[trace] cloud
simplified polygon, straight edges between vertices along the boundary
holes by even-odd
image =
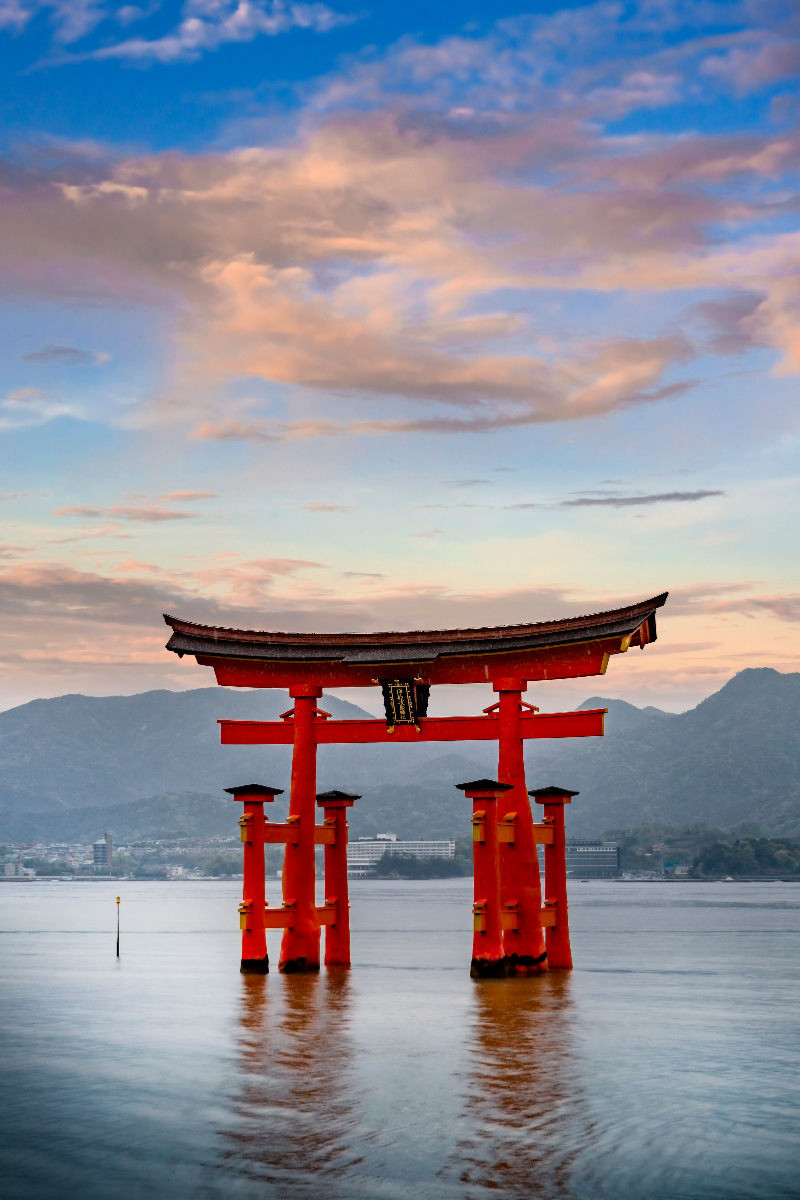
[[[459,591],[444,586],[387,584],[365,597],[332,592],[323,582],[308,583],[308,573],[324,570],[324,564],[308,560],[276,559],[249,560],[232,555],[218,555],[211,564],[190,564],[185,570],[171,571],[152,563],[124,563],[115,575],[81,570],[45,562],[8,565],[0,571],[0,614],[47,622],[54,631],[61,620],[70,625],[85,622],[89,640],[93,624],[122,624],[133,631],[144,627],[162,647],[165,639],[159,614],[166,610],[187,618],[227,627],[317,631],[478,627],[543,620],[602,611],[641,597],[627,595],[578,592],[557,586]],[[798,618],[798,597],[791,593],[761,593],[755,583],[722,581],[675,589],[662,616],[667,619],[734,612],[752,616],[761,610],[784,622]],[[380,578],[379,573],[347,572],[347,578]],[[438,536],[440,531],[422,531]]]
[[[307,560],[272,558],[249,560],[233,555],[218,555],[212,565],[177,571],[133,560],[121,565],[115,574],[79,570],[51,562],[33,562],[5,567],[0,571],[0,614],[20,618],[27,627],[42,622],[55,632],[59,622],[85,625],[87,646],[91,647],[93,624],[127,626],[134,642],[139,628],[149,629],[154,644],[164,645],[160,614],[165,611],[191,611],[195,619],[216,624],[236,622],[243,627],[254,627],[273,618],[291,624],[292,598],[275,599],[274,582],[278,577],[290,580],[310,569],[320,569],[323,564]],[[335,620],[341,619],[346,606],[334,600],[329,604]],[[326,603],[320,591],[314,612]],[[37,646],[41,639],[32,639]]]
[[[9,30],[15,32],[21,31],[27,23],[31,15],[31,10],[19,0],[0,0],[0,30]]]
[[[127,562],[116,571],[79,570],[51,562],[9,562],[0,569],[0,660],[13,666],[14,695],[33,696],[52,691],[51,672],[68,681],[67,689],[113,692],[163,686],[204,686],[212,679],[186,659],[179,667],[164,649],[167,633],[159,615],[165,611],[202,622],[227,627],[316,632],[350,630],[452,628],[512,624],[597,612],[638,598],[642,595],[581,592],[561,586],[477,590],[418,584],[399,586],[368,572],[348,572],[353,591],[328,586],[323,564],[284,559],[247,560],[227,552],[208,560],[189,562],[179,571],[156,564]],[[659,619],[662,639],[644,655],[626,655],[613,665],[614,678],[629,697],[636,687],[651,703],[660,690],[683,694],[692,703],[753,659],[790,671],[793,662],[764,643],[768,631],[798,620],[800,596],[761,589],[754,583],[711,582],[675,590]],[[726,617],[741,617],[725,643]],[[586,698],[586,682],[577,682],[576,702]],[[536,688],[546,705],[549,688]]]
[[[297,29],[323,33],[354,19],[321,3],[293,3],[289,0],[189,0],[184,6],[183,18],[174,31],[154,39],[136,37],[92,51],[85,56],[99,60],[120,59],[139,63],[149,61],[164,63],[195,60],[204,53],[216,50],[224,44],[249,42],[261,36],[272,37]]]
[[[768,298],[764,293],[743,291],[703,302],[694,306],[687,315],[690,320],[701,321],[710,328],[709,349],[720,354],[740,354],[756,345],[761,344],[758,327],[758,311]]]
[[[214,414],[196,425],[200,438],[263,440],[358,432],[481,432],[547,421],[581,419],[638,403],[656,402],[687,381],[665,381],[664,375],[691,359],[692,347],[687,336],[610,338],[591,345],[567,344],[545,354],[522,353],[497,341],[520,336],[520,313],[477,318],[462,308],[507,286],[532,292],[544,286],[568,287],[580,241],[580,264],[642,260],[642,228],[658,230],[672,262],[679,230],[663,217],[692,205],[685,197],[651,198],[572,191],[559,206],[538,186],[499,186],[491,177],[505,165],[498,148],[478,145],[466,161],[458,145],[441,137],[431,142],[402,130],[395,119],[354,119],[321,127],[295,148],[183,159],[179,156],[120,164],[108,179],[44,188],[14,215],[21,225],[13,242],[53,239],[34,216],[38,205],[57,206],[61,253],[79,253],[83,267],[91,265],[98,233],[123,272],[135,267],[142,283],[182,292],[189,313],[179,345],[180,374],[171,400],[160,405],[159,419],[180,414],[190,395],[194,406],[219,407],[210,395],[236,376],[371,397],[398,397],[429,409],[436,403],[472,411],[451,418],[442,413],[338,423],[321,416],[301,422],[275,423],[251,412]],[[333,261],[351,266],[332,287],[326,276]],[[724,207],[716,199],[706,215],[722,219]],[[454,222],[451,200],[458,194],[463,217]],[[480,248],[479,240],[494,242],[500,235],[508,246]],[[464,342],[454,338],[454,329],[464,323]],[[116,277],[113,267],[104,273],[105,286]],[[69,274],[73,289],[81,272]]]
[[[18,407],[22,408],[34,406],[47,399],[47,393],[35,388],[29,387],[23,387],[7,392],[2,401],[2,404],[9,407]]]
[[[22,171],[7,167],[5,218],[0,240],[7,284],[50,299],[159,304],[172,320],[174,375],[162,381],[148,407],[129,418],[141,424],[177,425],[202,440],[278,441],[311,437],[478,433],[592,419],[688,393],[694,385],[689,366],[698,356],[767,348],[780,372],[800,370],[800,235],[788,228],[796,209],[791,183],[800,158],[800,138],[794,133],[736,132],[703,137],[678,122],[672,134],[609,126],[612,117],[674,102],[672,78],[710,89],[712,76],[696,74],[701,59],[780,36],[781,24],[771,8],[756,29],[745,5],[668,7],[600,5],[498,23],[483,35],[472,33],[424,45],[411,39],[351,63],[309,97],[295,133],[283,144],[254,144],[228,152],[123,155],[105,161],[93,151]],[[607,325],[602,297],[612,293],[646,309],[649,298],[674,295],[678,313],[644,320],[621,338]],[[184,18],[221,27],[231,16],[232,6],[211,0]],[[573,331],[570,303],[584,315],[594,301],[592,336]],[[675,18],[680,36],[665,47],[662,29]],[[704,308],[686,309],[686,294],[700,292]],[[278,15],[294,20],[300,8],[282,5]],[[245,31],[256,8],[239,6]]]
[[[305,511],[314,512],[323,512],[327,513],[334,512],[348,512],[355,511],[355,506],[329,503],[315,502],[311,502],[302,506]]]
[[[54,41],[60,45],[67,45],[81,39],[108,17],[108,11],[100,0],[0,0],[0,30],[6,29],[16,33],[22,31],[38,13],[48,13]]]
[[[68,416],[79,417],[80,413],[74,406],[63,402],[36,388],[30,387],[19,387],[8,392],[0,400],[0,432],[9,432],[46,424],[55,419]]]
[[[81,621],[137,625],[152,622],[161,605],[176,601],[175,591],[151,582],[130,582],[57,565],[44,563],[19,566],[5,570],[0,575],[0,612],[9,617],[41,618],[73,624]]]
[[[133,540],[134,534],[123,532],[123,527],[120,523],[116,522],[111,524],[97,527],[83,527],[79,531],[64,537],[47,539],[50,545],[60,545],[79,544],[111,538],[117,541]]]
[[[23,361],[71,364],[96,364],[108,361],[109,355],[104,353],[85,351],[74,347],[59,345],[48,345],[39,350],[22,355]]]
[[[793,595],[782,595],[760,596],[751,598],[746,609],[754,615],[760,612],[765,612],[781,620],[795,622],[800,621],[800,594]]]
[[[800,620],[800,593],[775,593],[759,594],[756,590],[758,585],[752,581],[712,583],[677,589],[670,594],[670,611],[675,615],[687,616],[733,614],[763,618],[767,615],[780,621],[793,623]]]
[[[480,504],[472,502],[459,502],[457,503],[431,503],[413,506],[415,509],[421,511],[425,510],[458,509],[487,509],[496,508],[498,505],[484,504]]]
[[[109,506],[73,505],[57,508],[52,511],[55,516],[77,517],[90,520],[100,519],[104,520],[146,522],[157,522],[191,519],[197,519],[200,515],[195,512],[166,508],[162,504],[169,501],[184,503],[190,503],[208,499],[217,499],[219,494],[206,491],[190,490],[182,490],[158,495],[152,503],[128,503]],[[148,501],[147,494],[129,491],[123,498],[127,501]]]
[[[767,37],[753,45],[733,47],[720,54],[709,55],[701,64],[701,70],[708,76],[727,84],[739,93],[746,94],[759,91],[785,79],[795,80],[800,72],[800,39],[780,40]]]
[[[205,491],[175,491],[158,496],[157,499],[161,501],[176,501],[189,502],[207,499],[219,499],[218,494]]]
[[[638,507],[664,503],[691,502],[724,495],[722,490],[697,490],[695,491],[677,491],[636,495],[611,495],[591,497],[587,496],[559,501],[558,507],[565,508],[592,507]]]
[[[53,515],[61,517],[77,517],[92,520],[96,519],[107,520],[111,518],[115,520],[151,523],[191,519],[197,518],[198,514],[184,511],[163,509],[155,506],[113,506],[104,508],[91,506],[74,505],[53,509]]]
[[[108,22],[125,27],[160,10],[158,0],[145,6],[108,4],[103,0],[0,0],[0,30],[20,31],[39,13],[48,13],[53,41],[60,50],[46,63],[50,67],[83,59],[112,60],[134,63],[191,61],[226,44],[250,42],[261,36],[276,36],[296,29],[323,33],[358,18],[334,10],[322,3],[287,0],[185,0],[179,25],[167,33],[155,38],[137,37],[78,52],[63,50],[85,39],[101,24]]]
[[[458,488],[472,488],[478,486],[491,486],[491,481],[479,478],[466,478],[468,479],[448,480],[443,481],[443,486]]]
[[[662,384],[664,373],[691,357],[687,341],[677,336],[658,339],[612,339],[574,352],[554,361],[517,355],[487,355],[463,361],[422,349],[409,340],[390,341],[381,332],[372,337],[368,321],[338,322],[292,301],[288,309],[279,301],[242,309],[231,295],[203,340],[204,352],[216,358],[215,345],[226,362],[209,369],[381,396],[400,396],[429,407],[434,403],[465,410],[465,414],[351,421],[308,420],[289,422],[258,418],[226,418],[199,422],[192,435],[202,440],[236,440],[269,441],[326,436],[401,433],[479,433],[543,423],[580,420],[640,404],[651,403],[690,386],[686,383]]]
[[[757,87],[793,74],[793,48],[797,40],[797,24],[791,0],[756,5],[747,0],[644,0],[624,5],[602,1],[578,6],[566,5],[550,13],[523,14],[426,42],[407,36],[386,51],[367,49],[326,81],[315,101],[323,107],[378,106],[387,100],[413,102],[416,110],[436,107],[455,123],[489,125],[488,112],[496,121],[536,107],[552,113],[577,110],[587,119],[616,120],[638,110],[669,108],[697,95],[699,79],[724,94],[741,90],[742,80],[749,75]]]

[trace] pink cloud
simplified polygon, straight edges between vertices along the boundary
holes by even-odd
[[[0,29],[7,29],[17,32],[24,28],[32,14],[31,10],[19,0],[3,0],[0,4]]]
[[[316,502],[313,502],[303,505],[304,511],[325,513],[338,512],[350,512],[355,511],[355,506],[330,503]]]
[[[198,514],[176,510],[170,510],[152,506],[113,506],[102,508],[91,506],[74,505],[53,509],[53,515],[75,517],[87,519],[112,519],[125,521],[155,523],[196,518]]]
[[[741,93],[754,92],[785,79],[796,79],[800,70],[800,39],[781,40],[766,38],[761,42],[751,46],[733,48],[722,54],[709,56],[702,64],[701,69],[705,74],[728,84]]]
[[[8,172],[6,213],[0,243],[7,280],[46,298],[79,296],[161,304],[172,332],[174,372],[136,421],[179,425],[201,439],[266,441],[346,434],[473,433],[600,417],[634,405],[656,403],[693,386],[685,370],[699,353],[738,353],[757,345],[772,350],[778,371],[800,367],[800,235],[786,231],[787,202],[776,203],[776,188],[787,188],[800,159],[797,135],[608,134],[600,118],[671,102],[698,61],[761,50],[780,26],[765,15],[765,29],[748,28],[744,7],[711,10],[715,34],[663,46],[653,29],[674,19],[677,29],[691,25],[690,8],[604,5],[500,23],[484,37],[460,35],[426,46],[407,39],[377,60],[356,62],[316,97],[299,134],[283,145],[253,146],[227,153],[131,155],[106,163],[94,148],[58,167]],[[758,296],[752,307],[716,313],[726,327],[709,340],[689,315],[629,336],[576,337],[567,316],[557,337],[539,319],[551,296],[672,293],[706,292],[704,322],[712,321],[713,305]],[[286,416],[243,396],[242,379],[278,385],[289,393]],[[41,423],[69,410],[41,398],[24,419]],[[610,52],[622,33],[650,47],[632,58]],[[131,507],[103,514],[121,519],[185,520],[189,513],[135,518]],[[7,421],[21,423],[20,405],[11,400]],[[163,501],[190,499],[172,492]]]
[[[222,626],[307,631],[446,628],[532,621],[603,610],[636,598],[629,595],[591,593],[557,586],[476,590],[419,584],[400,586],[369,572],[335,572],[336,586],[322,564],[306,560],[271,558],[249,560],[227,553],[208,563],[187,562],[179,571],[135,559],[124,560],[115,571],[81,570],[51,562],[7,562],[0,573],[0,660],[13,667],[16,693],[29,687],[35,695],[53,688],[47,681],[48,670],[90,691],[136,690],[146,686],[202,686],[211,680],[190,665],[180,672],[164,650],[163,611]],[[783,659],[767,640],[769,631],[795,625],[800,615],[800,600],[795,594],[761,590],[752,583],[707,582],[673,592],[660,620],[662,639],[643,656],[625,655],[614,663],[613,684],[649,693],[651,702],[663,689],[699,696],[757,657],[760,662],[792,670],[787,651]],[[726,617],[755,617],[726,634]],[[587,684],[582,683],[578,699],[585,699]]]
[[[157,498],[161,501],[182,501],[184,502],[197,501],[205,499],[215,499],[219,498],[217,493],[202,491],[177,491],[164,494]]]

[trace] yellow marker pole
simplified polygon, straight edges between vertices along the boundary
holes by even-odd
[[[117,914],[117,929],[116,952],[116,957],[120,958],[120,897],[116,896]]]

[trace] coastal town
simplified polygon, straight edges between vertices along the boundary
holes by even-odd
[[[93,843],[75,842],[10,843],[0,847],[0,879],[23,879],[36,877],[90,879],[105,877],[145,880],[192,880],[242,877],[239,837],[233,836],[156,838],[131,840],[115,846],[111,833],[106,833]],[[354,879],[416,873],[421,863],[428,879],[472,874],[467,838],[399,840],[392,832],[360,838],[347,844],[348,876]],[[567,843],[567,872],[570,877],[590,879],[688,877],[691,864],[672,861],[663,854],[663,845],[657,842],[651,851],[652,863],[630,870],[623,870],[620,845],[616,840]],[[324,878],[322,854],[317,852],[316,878]],[[279,865],[270,874],[280,878]]]

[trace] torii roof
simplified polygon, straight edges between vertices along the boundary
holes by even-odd
[[[164,619],[173,631],[166,648],[180,655],[194,655],[200,663],[214,667],[219,682],[243,686],[284,686],[298,680],[332,686],[362,686],[378,681],[373,676],[415,678],[430,682],[478,682],[516,674],[531,679],[603,673],[609,655],[622,652],[634,644],[643,647],[656,639],[655,611],[667,601],[666,593],[634,604],[590,615],[527,624],[442,630],[328,634],[235,629],[198,624],[165,614]]]
[[[369,663],[428,660],[442,655],[489,652],[566,644],[573,642],[636,634],[644,623],[651,624],[646,641],[655,641],[655,611],[665,604],[667,592],[626,607],[583,616],[519,625],[424,631],[327,634],[245,630],[203,625],[164,614],[164,621],[174,630],[166,648],[180,655],[201,653],[229,657],[285,660],[295,658]]]

